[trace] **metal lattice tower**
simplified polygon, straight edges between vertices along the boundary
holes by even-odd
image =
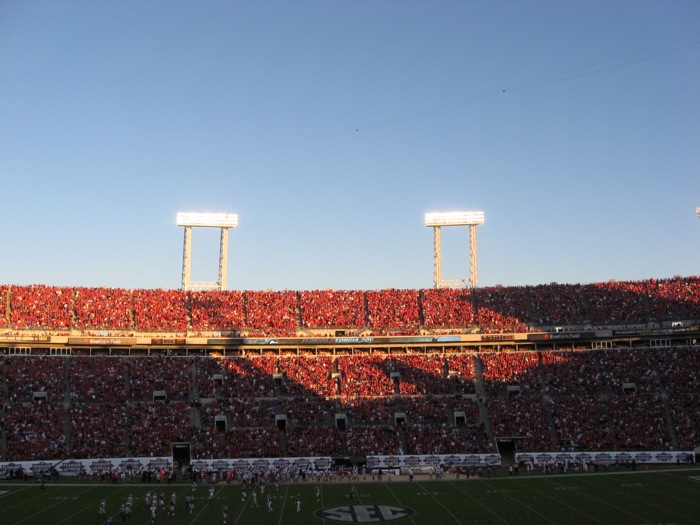
[[[442,279],[441,228],[445,226],[469,226],[469,278],[468,285],[473,288],[477,287],[478,278],[476,226],[484,223],[484,211],[467,211],[465,212],[448,212],[426,213],[425,218],[425,225],[433,228],[434,284],[435,288],[452,287],[460,287],[468,283],[464,280],[452,280],[446,281]]]
[[[184,238],[182,272],[182,290],[218,290],[222,291],[226,289],[228,248],[228,229],[238,227],[238,218],[237,214],[194,213],[182,212],[177,214],[176,225],[184,227]],[[192,227],[215,227],[221,230],[220,237],[218,279],[216,282],[206,281],[191,281]]]

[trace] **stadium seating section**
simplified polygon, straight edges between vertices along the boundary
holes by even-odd
[[[700,347],[683,345],[592,348],[547,346],[526,351],[503,344],[484,348],[412,347],[332,352],[222,356],[112,355],[0,355],[0,461],[66,458],[170,455],[172,441],[191,442],[194,458],[312,456],[363,456],[375,454],[439,454],[495,452],[495,436],[515,436],[521,451],[598,450],[688,450],[700,444]],[[700,319],[700,276],[665,280],[465,289],[342,291],[241,291],[199,292],[0,285],[0,333],[14,335],[32,332],[53,335],[118,335],[163,334],[192,337],[216,332],[254,337],[272,337],[350,333],[380,335],[525,332],[556,326],[610,326]]]
[[[673,279],[596,283],[584,285],[555,284],[519,287],[488,287],[472,289],[379,290],[357,291],[235,291],[129,290],[105,288],[30,286],[0,286],[0,331],[36,330],[53,334],[96,333],[149,333],[190,334],[216,332],[235,332],[250,336],[296,336],[310,331],[334,333],[339,330],[375,335],[387,334],[414,335],[422,332],[441,333],[472,331],[481,333],[534,331],[542,327],[582,325],[609,326],[700,318],[700,277],[678,277]]]
[[[2,389],[0,443],[2,460],[169,455],[172,441],[192,442],[194,457],[365,456],[375,454],[437,454],[494,452],[494,436],[518,436],[520,451],[590,450],[688,450],[700,441],[700,349],[689,345],[665,348],[583,349],[416,354],[406,347],[386,354],[228,357],[128,356],[1,356],[0,363]]]

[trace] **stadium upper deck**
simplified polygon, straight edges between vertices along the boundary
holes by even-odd
[[[439,342],[524,341],[541,341],[544,333],[564,332],[551,339],[568,339],[574,331],[583,332],[577,339],[607,336],[651,336],[677,334],[694,336],[700,323],[700,276],[668,279],[580,284],[557,284],[517,287],[486,287],[473,289],[260,291],[210,291],[206,292],[154,289],[135,289],[1,285],[0,290],[0,345],[8,346],[20,341],[74,345],[144,344],[207,342],[217,338],[238,345],[257,344],[255,338],[290,338],[290,343],[342,345],[383,341],[403,344]]]

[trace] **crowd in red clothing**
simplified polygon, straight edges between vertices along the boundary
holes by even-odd
[[[126,439],[129,422],[127,416],[127,404],[118,402],[88,402],[76,401],[71,403],[69,411],[70,425],[71,456],[77,458],[112,457],[125,457],[128,450]]]
[[[67,330],[71,327],[73,320],[73,305],[72,288],[51,287],[43,285],[33,285],[31,286],[12,286],[8,291],[10,299],[9,318],[11,327],[19,329],[42,330],[50,330],[60,332]]]
[[[367,395],[369,396],[341,396],[340,401],[342,408],[342,412],[354,423],[366,425],[388,425],[393,421],[394,415],[398,410],[398,404],[396,398],[392,397],[378,396]]]
[[[533,451],[552,450],[554,446],[554,438],[548,422],[545,404],[540,396],[522,395],[517,397],[498,397],[488,398],[487,403],[491,422],[494,435],[499,436],[517,437],[522,439],[518,444],[518,450],[525,451]]]
[[[189,442],[189,438],[194,432],[191,415],[191,405],[186,401],[168,401],[166,402],[138,402],[129,404],[129,450],[133,456],[168,456],[172,454],[172,442]]]
[[[660,361],[658,349],[640,349],[632,355],[628,352],[621,350],[604,352],[600,355],[601,371],[601,377],[604,389],[614,394],[621,394],[626,389],[633,389],[638,392],[651,392],[656,390],[660,387],[661,371],[658,366]]]
[[[153,356],[149,357],[135,357],[128,360],[129,388],[129,394],[132,399],[153,401],[155,392],[164,392],[165,399],[187,400],[189,398],[191,375],[190,371],[191,359],[179,358],[169,358],[162,356]]]
[[[338,367],[342,377],[340,391],[343,396],[357,397],[376,396],[390,396],[396,393],[394,381],[387,372],[386,367],[387,363],[385,357],[380,355],[354,355],[352,356],[342,356],[338,358]]]
[[[195,331],[230,331],[244,326],[244,297],[241,291],[193,291],[188,294],[190,328]]]
[[[315,290],[300,292],[301,326],[309,328],[322,327],[351,328],[358,328],[366,325],[365,304],[365,294],[361,291],[353,291]]]
[[[474,300],[477,307],[476,322],[485,333],[506,331],[513,332],[527,332],[526,320],[530,318],[528,311],[528,290],[524,287],[487,287],[474,289]]]
[[[370,455],[395,455],[403,452],[399,431],[392,425],[353,425],[346,430],[347,449],[350,456],[359,457]]]
[[[487,393],[503,397],[512,392],[527,393],[539,391],[540,387],[539,364],[538,353],[529,351],[523,352],[508,351],[482,355],[481,357],[483,368],[484,387]],[[514,386],[519,390],[513,390]]]
[[[598,395],[581,394],[567,394],[554,397],[551,405],[554,423],[558,436],[560,447],[566,450],[613,450],[613,434],[608,424],[607,403]]]
[[[691,276],[691,277],[662,280],[652,279],[645,281],[650,307],[650,319],[692,319],[697,317],[698,307],[700,303],[700,276]]]
[[[336,426],[300,425],[293,425],[288,428],[285,435],[286,439],[286,447],[288,455],[294,457],[329,456],[337,457],[342,455],[343,451],[341,445],[342,441],[339,430]]]
[[[223,383],[223,377],[224,371],[221,360],[214,358],[195,357],[196,365],[196,373],[194,378],[196,387],[196,397],[209,399],[221,397],[221,386]]]
[[[297,293],[292,291],[247,291],[246,296],[246,326],[253,336],[263,336],[270,335],[275,336],[294,335],[296,329],[299,325],[299,315],[297,307]]]
[[[70,399],[87,403],[107,401],[113,401],[122,402],[128,398],[126,378],[129,366],[132,362],[119,357],[98,359],[82,356],[76,356],[68,360],[56,358],[51,359],[61,365],[65,362],[68,366],[68,375]]]
[[[550,284],[533,286],[530,290],[530,320],[535,326],[570,325],[581,324],[585,319],[584,306],[585,302],[582,290],[583,286],[579,284]]]
[[[677,438],[679,450],[690,450],[695,448],[700,440],[700,429],[698,423],[700,420],[700,393],[674,393],[669,396],[669,405],[672,415],[674,423],[674,429]]]
[[[389,372],[395,372],[401,375],[397,378],[399,392],[403,395],[414,395],[447,394],[453,393],[453,386],[446,373],[446,359],[439,355],[417,355],[399,355],[392,358],[389,362]]]
[[[10,325],[9,320],[7,304],[8,294],[10,287],[7,285],[0,285],[0,328],[5,328]]]
[[[436,424],[429,424],[416,423],[406,425],[406,429],[407,453],[420,455],[437,454],[449,454],[462,453],[464,449],[464,444],[460,428],[454,425],[446,423]]]
[[[16,402],[5,406],[5,417],[2,425],[6,430],[6,446],[5,457],[10,460],[29,459],[38,460],[62,458],[68,450],[66,443],[65,426],[65,409],[63,403],[52,403],[40,401],[29,403]]]
[[[547,379],[547,391],[551,394],[583,394],[592,395],[601,389],[595,360],[591,358],[592,353],[577,351],[545,351],[540,353],[542,367]]]
[[[7,397],[10,402],[25,402],[32,401],[37,393],[41,393],[44,401],[51,403],[56,403],[64,401],[65,394],[66,360],[59,357],[39,356],[34,357],[22,356],[12,356],[4,359],[4,376],[7,387]]]
[[[594,324],[612,324],[623,323],[629,320],[649,321],[649,313],[646,300],[647,294],[646,282],[642,281],[630,282],[622,282],[612,281],[605,283],[594,283],[583,286],[582,292],[587,304],[587,320]]]
[[[671,350],[672,357],[659,363],[664,385],[667,390],[674,392],[700,392],[700,375],[698,372],[700,369],[700,354],[694,348],[688,347],[675,347]]]
[[[471,326],[475,324],[475,316],[471,289],[434,288],[421,291],[421,301],[424,326],[431,328],[442,328]]]
[[[668,450],[671,445],[671,436],[660,394],[639,393],[635,395],[623,394],[611,396],[608,401],[608,407],[611,417],[611,423],[614,430],[614,443],[615,449],[632,450]]]
[[[89,330],[116,330],[121,331],[131,329],[134,321],[133,316],[134,308],[132,292],[124,289],[114,288],[75,288],[74,305],[75,317],[72,325],[78,329]]]
[[[256,457],[282,457],[283,451],[280,439],[280,433],[278,429],[274,427],[255,427],[241,428],[235,427],[225,433],[225,447],[224,449],[225,457],[233,458]]]
[[[0,432],[6,436],[0,455],[3,460],[170,455],[172,441],[190,441],[198,458],[253,457],[291,455],[444,454],[493,451],[494,436],[519,436],[519,451],[586,450],[667,450],[672,447],[693,448],[700,436],[700,394],[697,374],[700,352],[694,347],[583,349],[416,354],[403,347],[392,353],[329,356],[321,355],[230,357],[137,357],[5,356],[0,359]]]
[[[588,284],[556,284],[529,286],[500,286],[469,289],[413,289],[280,291],[193,291],[150,289],[129,290],[104,288],[1,285],[0,292],[4,307],[0,309],[0,328],[15,330],[35,330],[63,334],[73,331],[103,331],[125,333],[239,332],[252,337],[295,336],[305,329],[327,330],[329,336],[336,330],[349,330],[377,335],[386,334],[413,335],[425,330],[441,333],[457,330],[479,331],[484,333],[505,332],[520,332],[558,325],[611,325],[700,319],[700,277],[679,277],[665,280],[614,281]]]
[[[134,319],[134,329],[149,332],[173,332],[180,333],[187,331],[187,313],[185,305],[186,296],[185,292],[178,290],[167,290],[157,289],[153,290],[139,289],[132,292]]]
[[[406,290],[386,289],[365,292],[368,322],[369,327],[380,330],[385,329],[398,329],[403,333],[412,333],[418,330],[420,322],[419,315],[418,290]]]

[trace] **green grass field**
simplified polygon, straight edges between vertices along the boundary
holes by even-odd
[[[249,491],[246,501],[241,501],[241,488],[237,485],[215,485],[214,500],[209,500],[208,487],[200,486],[195,491],[195,511],[191,514],[184,511],[184,496],[193,491],[188,484],[159,485],[125,484],[116,485],[61,482],[45,485],[0,483],[0,525],[57,525],[61,524],[102,525],[98,515],[99,501],[106,500],[107,515],[112,517],[115,524],[122,523],[118,509],[130,493],[136,502],[129,523],[143,525],[151,523],[150,514],[143,503],[146,491],[161,490],[166,494],[166,509],[157,513],[155,523],[176,525],[195,524],[223,524],[222,508],[225,503],[230,509],[227,525],[283,524],[288,525],[331,525],[335,523],[376,523],[388,521],[391,516],[399,518],[391,522],[403,525],[504,524],[618,524],[700,524],[700,469],[671,469],[662,471],[526,476],[509,477],[502,474],[495,478],[433,480],[356,482],[357,497],[350,501],[350,484],[330,483],[321,485],[319,502],[316,497],[316,484],[281,485],[278,491],[270,485],[265,491],[273,496],[273,512],[267,512],[265,497],[258,496],[259,508],[255,508]],[[173,491],[178,492],[176,516],[167,516],[168,499]],[[301,496],[301,511],[297,512],[295,498]]]

